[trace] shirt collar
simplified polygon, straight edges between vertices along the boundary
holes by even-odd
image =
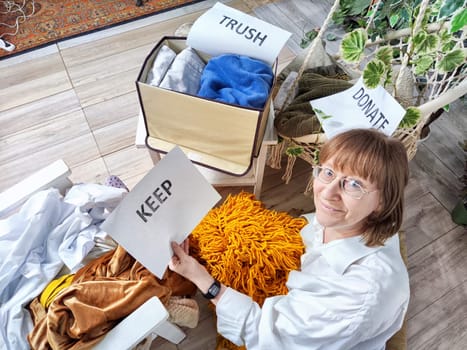
[[[351,264],[368,255],[375,253],[380,250],[383,246],[373,247],[367,247],[361,235],[357,236],[336,240],[326,244],[322,244],[316,248],[320,250],[321,254],[336,273],[343,274]],[[315,229],[315,233],[322,241],[323,231],[323,227],[317,222],[315,217],[313,217],[312,225]]]

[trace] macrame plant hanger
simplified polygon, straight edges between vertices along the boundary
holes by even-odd
[[[311,164],[316,164],[319,147],[318,149],[319,144],[326,140],[324,133],[312,134],[302,137],[293,139],[279,134],[281,141],[276,145],[270,147],[270,153],[267,165],[278,170],[281,166],[282,155],[286,153],[288,157],[285,172],[281,179],[287,184],[291,180],[292,173],[297,157],[299,157]],[[314,51],[319,43],[321,43],[324,34],[332,20],[333,15],[339,7],[339,0],[335,1],[317,35],[311,44],[300,67],[296,78],[287,93],[285,101],[290,101],[299,81],[305,70],[311,58]],[[309,193],[311,189],[310,186],[311,178],[304,193]],[[285,102],[278,113],[281,113],[286,106]],[[292,149],[294,148],[303,150],[296,153]]]

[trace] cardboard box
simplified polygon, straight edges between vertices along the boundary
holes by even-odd
[[[193,162],[233,175],[241,176],[248,172],[252,164],[253,157],[258,155],[266,126],[269,110],[271,94],[263,109],[248,108],[199,97],[146,84],[148,74],[161,46],[165,44],[178,53],[186,47],[186,38],[176,37],[164,37],[154,48],[146,58],[137,80],[137,90],[147,132],[146,144],[149,148],[165,154],[178,144]],[[205,62],[210,58],[198,52]]]

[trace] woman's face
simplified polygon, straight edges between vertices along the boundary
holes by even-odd
[[[316,210],[316,219],[325,228],[328,233],[331,230],[345,236],[360,234],[366,218],[378,209],[380,202],[380,193],[374,184],[361,178],[355,174],[346,174],[340,173],[334,170],[332,159],[331,159],[320,165],[333,171],[328,174],[333,174],[333,180],[327,184],[315,176],[314,183],[314,199]],[[345,192],[341,187],[341,178],[351,179],[351,183],[346,185],[357,186],[358,183],[365,191],[370,192],[365,194],[359,199],[353,197]]]

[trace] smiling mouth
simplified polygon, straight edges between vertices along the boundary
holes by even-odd
[[[342,212],[342,210],[336,209],[325,204],[321,201],[320,202],[321,206],[326,210],[334,212]]]

